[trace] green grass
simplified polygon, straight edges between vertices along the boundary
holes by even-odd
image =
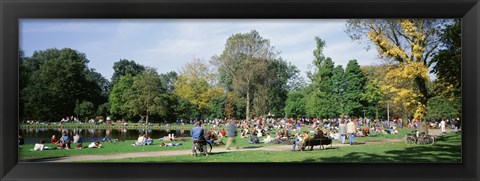
[[[134,146],[130,145],[136,140],[127,140],[124,142],[111,143],[107,142],[101,142],[103,148],[97,149],[88,148],[80,149],[71,149],[67,150],[63,149],[58,149],[39,151],[32,151],[34,144],[26,144],[20,149],[19,154],[20,160],[24,160],[41,159],[48,158],[63,157],[85,155],[99,155],[114,154],[125,153],[144,152],[159,151],[182,150],[187,150],[191,149],[192,145],[191,139],[189,138],[184,141],[175,141],[175,143],[182,143],[182,146],[168,147],[161,147],[159,146],[161,142],[167,142],[156,139],[153,145],[143,146]],[[248,144],[248,138],[243,139],[239,137],[235,140],[240,147],[253,146],[250,144]],[[47,144],[45,145],[51,148],[57,146],[52,144]],[[256,146],[263,146],[270,145],[272,144],[256,144]],[[225,138],[220,138],[225,144],[228,139]],[[83,146],[86,147],[89,143],[84,143]],[[76,144],[70,144],[74,148]],[[212,148],[215,149],[216,145]]]
[[[100,160],[97,162],[321,162],[336,163],[343,162],[347,163],[351,162],[366,163],[395,163],[404,162],[427,163],[433,162],[438,163],[444,163],[461,162],[461,134],[452,134],[437,138],[435,145],[407,145],[403,142],[383,143],[380,144],[347,146],[323,150],[318,150],[298,152],[284,151],[246,151],[228,152],[213,154],[207,157],[203,156],[195,157],[189,155],[175,156],[153,157],[132,158],[112,160]]]
[[[19,153],[20,160],[26,160],[39,159],[61,157],[75,156],[84,155],[102,155],[124,153],[145,152],[158,151],[181,150],[187,150],[191,149],[192,144],[189,137],[189,139],[185,141],[178,141],[175,143],[182,143],[182,146],[170,147],[161,147],[159,146],[162,141],[157,140],[159,139],[154,140],[154,144],[147,146],[134,146],[130,145],[135,141],[133,140],[128,140],[124,142],[112,143],[105,142],[100,144],[104,146],[99,149],[73,149],[67,150],[59,149],[39,151],[31,151],[35,144],[27,144],[23,146]],[[399,134],[393,135],[379,135],[375,137],[364,137],[355,139],[356,142],[361,142],[377,140],[382,140],[396,138],[403,138],[403,135],[412,132],[408,129],[400,129]],[[238,146],[242,147],[253,146],[250,144],[248,144],[248,138],[242,138],[241,139],[239,135],[236,139]],[[257,144],[254,146],[271,146],[276,144]],[[56,146],[53,144],[47,144],[45,145],[51,148]],[[226,144],[226,138],[219,138]],[[275,133],[271,131],[271,136],[274,137]],[[84,143],[84,147],[91,143]],[[76,143],[70,146],[75,147]],[[264,140],[263,136],[260,140]],[[338,143],[338,141],[334,141],[334,143]],[[307,130],[306,128],[301,130]]]

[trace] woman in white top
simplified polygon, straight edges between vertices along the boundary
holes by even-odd
[[[45,147],[45,140],[41,140],[40,143],[36,143],[34,147],[34,151],[40,150],[41,151],[42,151],[47,148],[49,147]]]
[[[267,134],[266,132],[267,137],[262,141],[265,143],[270,143],[273,139],[268,132]]]
[[[93,142],[87,147],[90,148],[100,148],[103,146],[99,143],[101,142]]]

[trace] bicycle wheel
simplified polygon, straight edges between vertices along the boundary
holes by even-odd
[[[429,135],[430,136],[426,136],[424,139],[424,143],[426,144],[429,144],[433,145],[434,143],[434,137]]]
[[[411,136],[405,136],[404,140],[405,138],[405,143],[409,145],[417,143],[416,142],[416,141],[415,137]]]
[[[200,143],[194,143],[195,146],[193,147],[195,148],[194,151],[194,155],[197,156],[199,155],[197,154],[201,154],[202,150],[201,152],[201,148]]]

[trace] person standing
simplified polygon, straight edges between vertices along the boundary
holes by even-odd
[[[342,144],[345,144],[345,139],[347,131],[347,125],[346,125],[344,120],[343,117],[340,121],[339,127],[339,131],[340,137]]]
[[[446,133],[445,127],[446,127],[445,119],[444,121],[443,119],[440,123],[441,132],[444,133]]]
[[[228,127],[227,134],[228,138],[226,148],[228,150],[230,150],[230,146],[231,146],[235,145],[237,150],[238,149],[240,148],[236,145],[235,137],[237,136],[237,131],[236,127],[237,121],[234,117],[229,124]]]
[[[349,137],[350,145],[353,145],[354,143],[354,139],[356,131],[354,120],[350,121],[347,125],[347,134],[349,134]]]

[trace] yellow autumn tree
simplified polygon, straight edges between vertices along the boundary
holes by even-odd
[[[175,88],[174,93],[181,98],[188,101],[195,106],[195,111],[201,115],[205,115],[211,107],[211,100],[222,96],[225,91],[221,88],[212,86],[214,83],[214,74],[209,71],[209,66],[199,59],[194,59],[193,61],[185,65],[180,69],[178,78],[175,83]]]
[[[428,69],[432,64],[431,55],[435,53],[439,45],[439,27],[445,24],[445,20],[423,19],[355,19],[347,21],[347,34],[354,40],[360,41],[365,40],[374,45],[380,57],[395,65],[389,70],[384,78],[382,85],[382,90],[391,95],[391,101],[403,107],[401,108],[413,114],[415,119],[423,119],[426,113],[425,107],[430,96],[426,85],[429,80]]]

